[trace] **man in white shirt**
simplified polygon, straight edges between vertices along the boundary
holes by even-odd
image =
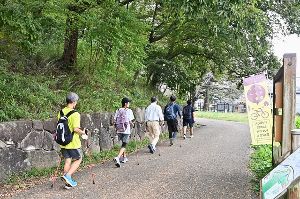
[[[119,139],[122,143],[121,149],[120,150],[118,156],[114,158],[115,164],[118,168],[122,165],[119,163],[126,163],[128,160],[125,153],[126,147],[129,142],[129,137],[131,133],[130,131],[130,127],[133,126],[134,116],[134,115],[131,109],[129,109],[129,105],[131,101],[131,100],[126,97],[122,99],[121,104],[122,102],[122,107],[117,110],[114,117],[117,134]]]
[[[161,107],[158,105],[157,104],[157,99],[156,97],[152,97],[151,100],[151,104],[146,108],[145,115],[145,119],[147,131],[149,132],[149,135],[151,144],[148,145],[148,147],[150,151],[150,153],[154,153],[156,149],[156,145],[159,139],[160,133],[161,133],[160,126],[160,122],[161,124],[164,120],[164,118]]]

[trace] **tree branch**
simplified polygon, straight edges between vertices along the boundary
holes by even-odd
[[[149,37],[149,41],[151,44],[151,40],[154,36],[155,29],[154,26],[155,20],[157,13],[158,8],[158,4],[159,3],[155,2],[155,7],[152,19],[152,27]]]
[[[135,0],[126,0],[122,1],[118,0],[119,4],[122,6],[126,5],[134,1]]]
[[[150,33],[149,42],[152,43],[153,43],[162,39],[171,33],[176,27],[177,21],[174,21],[168,28],[165,32],[158,36],[154,36],[154,29],[153,32],[152,36]]]

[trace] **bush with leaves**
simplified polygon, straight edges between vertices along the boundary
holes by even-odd
[[[273,169],[272,164],[272,146],[270,145],[260,145],[258,146],[253,146],[251,147],[255,150],[254,151],[251,155],[250,166],[251,171],[254,173],[254,180],[253,178],[254,186],[254,190],[258,192],[260,188],[260,184],[259,181]]]

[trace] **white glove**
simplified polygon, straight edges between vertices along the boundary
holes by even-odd
[[[88,139],[88,135],[84,134],[81,136],[83,140],[87,140]]]

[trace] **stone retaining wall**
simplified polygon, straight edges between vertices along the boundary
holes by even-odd
[[[41,168],[58,166],[56,165],[59,160],[59,147],[53,140],[52,134],[56,129],[56,118],[43,121],[35,120],[16,121],[0,123],[0,181],[4,181],[11,174],[28,170],[32,168]],[[81,114],[81,126],[89,129],[90,133],[89,137],[90,149],[94,152],[98,152],[111,149],[118,141],[116,139],[116,133],[112,125],[113,119],[113,113],[94,113],[90,114]],[[139,108],[133,111],[136,119],[136,126],[132,131],[132,136],[139,140],[143,139],[145,136],[144,113],[144,109],[139,109]]]

